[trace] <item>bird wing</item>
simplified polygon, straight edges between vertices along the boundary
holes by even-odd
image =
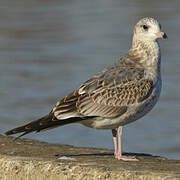
[[[94,76],[89,80],[84,83],[79,89],[69,94],[64,98],[60,100],[49,114],[39,119],[29,123],[6,132],[5,134],[8,135],[19,133],[24,133],[18,137],[20,137],[26,134],[30,133],[34,131],[39,132],[51,128],[81,121],[87,119],[97,117],[104,117],[108,118],[120,116],[127,111],[128,106],[141,102],[150,96],[152,92],[154,85],[153,81],[149,79],[144,79],[144,69],[131,66],[122,66],[114,65],[102,71]]]
[[[54,115],[56,118],[55,120],[61,119],[65,119],[73,117],[84,117],[93,116],[110,117],[114,117],[119,116],[125,113],[129,105],[133,105],[133,104],[142,102],[144,100],[149,97],[152,92],[154,85],[152,80],[144,78],[144,69],[140,67],[130,66],[121,66],[115,65],[103,70],[97,74],[87,81],[77,90],[71,93],[63,99],[59,101],[53,110]]]

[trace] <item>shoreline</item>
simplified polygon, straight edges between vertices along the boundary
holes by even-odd
[[[15,138],[4,136],[0,136],[0,178],[4,179],[33,180],[53,179],[54,180],[59,179],[63,180],[76,179],[90,180],[91,179],[98,179],[102,180],[106,179],[110,180],[121,179],[139,179],[144,180],[155,179],[159,180],[180,179],[180,160],[171,160],[161,157],[148,154],[134,153],[128,153],[135,156],[141,161],[135,162],[127,162],[121,161],[114,159],[112,150],[101,149],[95,148],[84,148],[65,145],[51,144],[34,140],[28,139],[19,139],[15,141],[13,139]]]

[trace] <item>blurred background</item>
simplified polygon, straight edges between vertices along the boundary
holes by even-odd
[[[180,159],[180,97],[179,93],[180,87],[179,78],[180,70],[180,60],[179,56],[180,52],[180,10],[180,1],[176,0],[172,1],[166,0],[162,1],[150,0],[152,1],[134,0],[99,0],[95,1],[73,0],[20,0],[12,1],[8,0],[4,1],[0,0],[0,132],[1,134],[10,129],[38,118],[48,113],[57,101],[65,95],[78,87],[95,73],[107,66],[112,64],[127,52],[131,45],[133,27],[140,18],[148,16],[156,18],[161,22],[163,31],[167,33],[169,40],[160,40],[162,55],[162,69],[163,87],[160,100],[154,109],[148,115],[136,122],[128,125],[124,128],[123,137],[123,151],[149,153],[175,159]],[[53,143],[68,144],[78,146],[108,148],[113,149],[111,130],[95,130],[76,124],[57,128],[38,134],[30,134],[25,137]]]

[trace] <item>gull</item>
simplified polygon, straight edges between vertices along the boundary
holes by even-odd
[[[57,103],[50,113],[39,119],[22,126],[18,127],[6,132],[5,135],[10,135],[18,133],[22,133],[19,137],[23,136],[34,131],[37,132],[73,123],[80,123],[88,127],[98,129],[111,129],[114,143],[114,155],[118,160],[131,161],[137,161],[136,157],[130,156],[124,156],[122,153],[121,137],[122,139],[122,128],[123,126],[139,119],[149,112],[154,106],[158,100],[161,90],[161,60],[160,47],[157,40],[160,38],[167,39],[166,33],[162,32],[160,23],[153,18],[147,17],[140,20],[135,26],[133,36],[132,45],[129,51],[113,65],[108,67],[96,74],[77,89],[58,101]]]

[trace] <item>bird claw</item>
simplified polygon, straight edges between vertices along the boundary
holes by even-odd
[[[140,161],[134,156],[124,156],[117,153],[114,153],[115,158],[119,160],[128,161]]]

